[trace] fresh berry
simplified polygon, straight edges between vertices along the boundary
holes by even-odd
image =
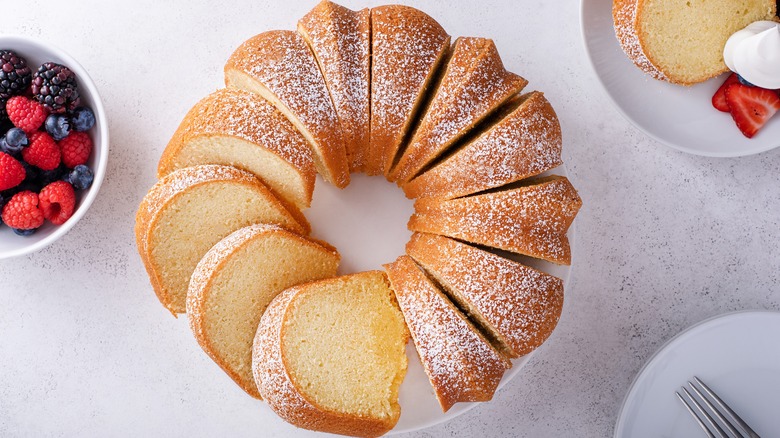
[[[740,84],[745,85],[750,87],[754,87],[756,85],[754,85],[745,79],[741,75],[737,74],[736,74],[738,81]]]
[[[19,185],[26,178],[26,173],[24,168],[21,163],[11,156],[5,153],[0,152],[0,191],[8,190]]]
[[[736,73],[732,73],[720,87],[712,97],[712,103],[714,107],[720,111],[725,112],[729,112],[729,108],[726,99],[725,93],[727,88],[732,85],[739,82],[738,76]]]
[[[61,151],[62,161],[68,168],[74,168],[78,165],[85,164],[89,158],[92,150],[92,141],[88,134],[84,132],[73,132],[72,134],[62,140],[58,143]]]
[[[30,137],[30,145],[22,151],[22,156],[26,162],[43,170],[52,170],[58,167],[60,163],[60,149],[54,140],[46,132],[35,132]]]
[[[2,210],[1,216],[4,223],[12,228],[26,230],[40,227],[44,221],[43,211],[40,209],[38,195],[31,191],[23,191],[14,195],[5,205]]]
[[[726,89],[726,100],[730,109],[731,114],[738,127],[746,137],[752,138],[763,126],[780,108],[780,96],[774,91],[756,87],[751,87],[740,84],[733,84]]]
[[[6,106],[6,111],[11,122],[17,127],[29,134],[38,130],[44,122],[47,116],[47,112],[42,105],[35,101],[22,96],[15,96],[8,99]]]
[[[32,91],[36,100],[53,113],[62,113],[73,110],[79,106],[80,98],[77,86],[76,76],[68,67],[52,62],[46,62],[39,67],[32,80]]]
[[[16,95],[22,94],[30,85],[32,78],[32,72],[24,58],[9,50],[0,50],[0,96],[5,98]]]
[[[91,169],[85,165],[78,165],[63,179],[68,182],[77,190],[84,190],[90,187],[93,183],[94,175]]]
[[[74,110],[72,116],[72,121],[73,129],[77,131],[86,131],[90,129],[94,126],[96,120],[93,112],[90,108],[86,107],[79,107]]]
[[[4,138],[4,148],[3,152],[13,153],[17,153],[22,151],[29,144],[29,140],[26,134],[22,129],[14,127],[14,128],[9,129]]]
[[[76,202],[74,189],[68,182],[62,181],[56,181],[43,188],[39,194],[40,207],[43,212],[45,218],[56,225],[60,225],[66,222],[72,215],[74,211]]]
[[[63,164],[54,169],[45,171],[40,169],[37,180],[41,185],[42,187],[56,181],[61,180],[68,170]]]
[[[45,124],[46,133],[47,131],[56,142],[65,138],[69,135],[71,129],[69,120],[66,116],[58,114],[51,114],[45,119]]]
[[[38,228],[24,229],[20,229],[12,228],[13,232],[17,235],[22,236],[29,236],[35,233],[37,229]]]

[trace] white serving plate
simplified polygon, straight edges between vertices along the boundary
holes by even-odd
[[[724,81],[726,74],[689,88],[652,79],[633,64],[623,52],[615,36],[611,11],[613,0],[581,0],[581,29],[587,55],[600,85],[621,113],[632,123],[647,135],[668,146],[692,154],[714,157],[735,157],[760,153],[780,146],[780,116],[773,119],[752,139],[745,138],[737,128],[730,115],[716,110],[711,105],[711,97]]]
[[[615,438],[702,437],[704,433],[677,398],[674,393],[695,375],[700,378],[710,387],[761,436],[775,436],[780,430],[780,418],[777,414],[780,403],[780,312],[760,311],[745,311],[716,316],[690,327],[666,343],[639,372],[626,396],[619,415],[614,434]]]

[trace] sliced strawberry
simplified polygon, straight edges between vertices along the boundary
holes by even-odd
[[[774,91],[756,87],[752,87],[744,85],[738,83],[730,85],[726,90],[725,94],[727,103],[730,109],[731,114],[738,127],[746,137],[752,138],[763,126],[780,108],[780,96]]]
[[[725,112],[729,112],[729,108],[726,101],[725,92],[728,87],[733,84],[739,82],[738,77],[736,73],[732,73],[720,87],[712,97],[712,105],[720,111]]]

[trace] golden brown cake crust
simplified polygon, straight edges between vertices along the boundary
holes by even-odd
[[[366,8],[359,11],[354,11],[327,0],[323,0],[298,22],[298,30],[310,46],[317,60],[326,82],[342,127],[346,149],[351,171],[363,171],[369,142],[370,114],[370,11]]]
[[[511,368],[511,363],[484,338],[425,275],[409,256],[401,256],[393,263],[384,265],[426,373],[444,412],[448,411],[457,402],[490,401],[506,369]]]
[[[239,163],[228,163],[206,162],[196,163],[184,162],[180,154],[188,142],[197,137],[228,136],[245,140],[269,151],[290,164],[303,181],[305,198],[295,203],[299,209],[310,205],[316,174],[310,148],[305,139],[295,128],[273,105],[257,94],[237,89],[221,89],[211,94],[197,103],[186,115],[161,156],[158,166],[158,179],[182,167],[186,167],[196,164],[213,164],[232,165],[240,168]],[[256,175],[274,190],[273,185],[263,179],[263,175]]]
[[[444,160],[403,186],[404,193],[410,198],[431,197],[449,199],[463,196],[498,187],[543,173],[562,164],[561,154],[562,146],[561,128],[556,113],[541,92],[533,92],[513,98],[507,105],[512,105],[515,100],[522,101],[518,107]]]
[[[263,315],[255,338],[253,350],[253,373],[261,396],[277,414],[286,421],[298,427],[318,431],[358,437],[378,437],[390,431],[396,424],[398,418],[390,418],[383,420],[334,412],[324,408],[308,398],[301,392],[288,374],[284,352],[281,345],[287,314],[291,309],[298,294],[307,293],[307,283],[285,290],[273,300]],[[342,281],[337,276],[329,281]]]
[[[175,171],[159,180],[150,190],[143,199],[136,214],[135,233],[137,249],[147,272],[154,290],[162,304],[175,316],[185,310],[176,307],[169,292],[163,287],[157,271],[150,260],[149,235],[160,215],[167,205],[184,192],[199,185],[219,181],[228,181],[232,183],[247,185],[267,195],[268,199],[276,199],[279,203],[280,209],[290,212],[259,180],[249,173],[229,166],[211,165],[200,165]],[[308,234],[310,230],[310,225],[299,211],[297,215],[290,213],[297,221],[299,215],[305,222],[298,222],[299,227],[291,231]]]
[[[488,193],[449,200],[440,200],[433,198],[422,198],[415,203],[415,212],[410,219],[408,227],[413,231],[444,235],[469,242],[496,248],[565,265],[572,263],[569,243],[566,233],[582,204],[580,197],[566,177],[552,176],[536,182],[532,185],[515,189]]]
[[[408,181],[415,176],[428,164],[438,157],[495,109],[525,87],[527,80],[506,70],[493,41],[485,38],[461,37],[456,40],[441,80],[421,121],[399,161],[390,173],[389,180],[401,183]]]
[[[371,123],[371,137],[366,172],[371,175],[387,173],[407,131],[414,111],[424,97],[425,91],[449,46],[450,38],[446,32],[433,18],[414,8],[398,5],[379,6],[371,10],[372,30]]]
[[[459,306],[482,316],[478,319],[490,325],[490,332],[495,333],[503,348],[513,358],[528,354],[542,344],[551,334],[558,322],[562,311],[564,292],[562,280],[524,265],[446,237],[416,232],[406,246],[407,253],[428,272],[459,302],[463,300],[468,306]]]
[[[232,72],[240,72],[247,75],[267,88],[295,116],[311,135],[314,141],[311,145],[315,154],[321,157],[324,168],[324,177],[338,187],[342,188],[349,184],[349,169],[342,130],[328,90],[315,58],[305,41],[297,32],[279,30],[265,32],[249,39],[240,45],[230,57],[225,66],[226,84],[230,87],[237,87],[232,78]]]
[[[616,36],[623,50],[632,62],[647,74],[656,79],[666,81],[670,79],[654,65],[648,58],[643,50],[637,29],[638,23],[638,14],[639,0],[613,0],[613,19]]]

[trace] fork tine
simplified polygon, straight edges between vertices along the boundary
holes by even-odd
[[[707,395],[713,399],[720,409],[717,409],[718,411],[723,410],[731,417],[733,421],[737,423],[750,438],[760,438],[760,436],[754,431],[719,397],[703,382],[698,377],[694,376],[694,380],[699,384]]]
[[[730,438],[714,420],[701,405],[691,394],[685,387],[682,387],[683,392],[686,394],[690,402],[691,402],[698,412],[696,415],[700,422],[706,421],[708,428],[715,430],[721,438]]]
[[[739,438],[743,438],[745,436],[736,429],[728,419],[724,417],[721,410],[715,407],[700,391],[693,383],[689,381],[688,384],[698,397],[706,404],[710,411],[715,416],[720,420],[721,424],[725,426],[735,437]]]
[[[700,426],[708,436],[710,438],[718,438],[711,432],[707,426],[698,416],[694,411],[688,402],[683,398],[679,392],[674,392],[678,398],[683,404],[687,410]]]

